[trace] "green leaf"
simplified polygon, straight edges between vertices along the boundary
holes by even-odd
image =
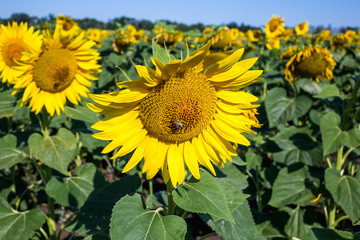
[[[315,228],[310,229],[312,230],[317,240],[360,240],[360,235],[353,233],[339,230],[329,229]]]
[[[164,191],[160,191],[153,193],[155,194],[149,195],[146,199],[146,204],[147,208],[152,209],[153,209],[157,207],[162,207],[167,209],[168,204],[167,191],[163,190]]]
[[[76,155],[77,143],[75,136],[69,131],[63,128],[60,128],[57,134],[53,136],[49,136],[44,139],[42,135],[35,133],[31,135],[28,141],[29,146],[31,155],[50,167],[66,175],[67,175],[67,169],[68,165],[72,162]]]
[[[320,122],[320,129],[322,136],[323,146],[324,150],[323,154],[326,155],[338,151],[341,146],[344,145],[348,147],[356,147],[360,145],[360,129],[352,129],[349,131],[342,131],[339,126],[340,122],[340,116],[334,112],[330,112],[323,116]]]
[[[0,139],[0,169],[9,168],[18,163],[24,162],[24,156],[26,156],[26,153],[16,148],[17,142],[17,137],[11,134],[8,134],[1,138]]]
[[[76,217],[72,223],[66,227],[66,230],[72,232],[76,232],[80,234],[95,234],[108,235],[110,221],[112,210],[116,202],[120,199],[127,194],[132,194],[138,190],[141,185],[141,180],[136,176],[127,176],[122,178],[118,181],[111,183],[99,187],[95,186],[95,190],[90,194],[88,198],[84,204],[76,214]]]
[[[202,215],[201,217],[217,234],[225,239],[230,240],[248,239],[257,240],[265,240],[266,238],[260,235],[253,220],[253,216],[252,215],[247,201],[246,200],[235,209],[233,210],[231,214],[234,220],[235,221],[229,221],[222,219],[215,220],[211,219],[208,215]]]
[[[164,64],[166,64],[170,62],[170,61],[174,59],[174,57],[170,56],[166,49],[159,47],[159,46],[154,39],[152,41],[153,57],[159,60]]]
[[[111,239],[107,236],[99,235],[90,235],[86,237],[85,236],[84,240],[108,240]]]
[[[309,174],[308,167],[301,164],[294,164],[285,168],[281,169],[277,177],[274,182],[272,192],[271,198],[268,205],[279,208],[289,204],[308,205],[309,203],[314,197],[310,190],[306,188],[305,183],[306,178]]]
[[[230,211],[232,211],[245,201],[250,196],[241,192],[248,186],[247,177],[246,175],[242,174],[240,170],[230,162],[226,163],[224,168],[220,168],[216,167],[216,176],[215,180],[217,184],[221,190],[226,199],[226,203]],[[217,220],[217,216],[212,216],[212,220]]]
[[[332,84],[328,85],[324,88],[322,90],[319,94],[315,95],[314,98],[325,98],[336,97],[340,97],[340,91],[336,84]]]
[[[0,118],[12,116],[14,112],[16,103],[16,97],[10,94],[14,91],[12,90],[5,90],[7,91],[0,92]]]
[[[294,238],[295,237],[299,239],[305,239],[309,240],[313,239],[315,240],[315,238],[312,233],[310,226],[304,223],[304,218],[305,210],[298,207],[294,209],[293,209],[289,212],[290,216],[290,217],[286,225],[284,230],[286,234],[290,237]]]
[[[273,226],[272,227],[271,221],[266,221],[256,226],[258,231],[261,235],[266,237],[268,239],[278,238],[285,237],[279,232],[280,231]]]
[[[48,195],[56,200],[56,202],[62,205],[70,207],[79,208],[84,204],[88,197],[95,188],[95,186],[99,187],[105,185],[106,183],[101,173],[97,171],[96,167],[91,163],[87,163],[76,168],[76,176],[63,178],[59,178],[53,177],[47,184],[45,189]]]
[[[23,212],[19,212],[11,208],[11,207],[4,198],[0,198],[0,224],[1,228],[0,233],[0,240],[22,240],[31,238],[35,231],[41,227],[45,221],[45,214],[38,209],[33,209],[29,211]]]
[[[216,181],[206,170],[200,169],[201,176],[200,180],[191,179],[173,191],[173,197],[174,201],[177,205],[183,209],[191,212],[202,213],[207,213],[212,215],[218,218],[222,218],[229,221],[233,221],[229,208],[226,204],[226,198],[220,188]]]
[[[148,239],[165,240],[171,240],[184,239],[187,230],[185,221],[180,217],[174,215],[162,216],[160,213],[161,209],[153,210],[148,210],[144,207],[141,196],[138,194],[131,196],[126,196],[119,200],[114,207],[111,219],[110,230],[111,239],[118,240]]]
[[[312,102],[310,98],[306,96],[299,96],[295,98],[287,98],[286,90],[282,88],[273,88],[267,95],[265,102],[265,107],[270,127],[274,127],[280,124],[286,123],[286,122],[302,116],[310,109]]]
[[[256,150],[252,148],[249,148],[246,154],[246,168],[249,172],[249,170],[258,168],[260,169],[262,161],[262,156],[254,151]]]
[[[352,221],[353,223],[357,221],[360,217],[360,182],[355,178],[351,176],[341,176],[340,171],[336,169],[332,168],[328,168],[325,172],[325,187],[329,190],[335,201],[335,202],[339,204]]]
[[[92,134],[88,133],[86,133],[80,132],[80,139],[82,143],[82,147],[85,148],[91,153],[98,148],[102,149],[103,148],[108,144],[108,141],[100,140],[93,137],[92,138]]]
[[[280,128],[280,132],[270,139],[276,142],[276,144],[283,150],[278,152],[273,153],[275,161],[290,165],[297,162],[303,163],[310,166],[320,166],[322,163],[322,150],[319,145],[311,135],[311,130],[307,127],[298,127],[293,126],[285,128]]]
[[[64,112],[66,116],[73,119],[91,123],[94,123],[100,120],[98,118],[96,113],[92,111],[88,108],[87,107],[78,105],[78,106],[73,107],[65,106],[64,108]]]

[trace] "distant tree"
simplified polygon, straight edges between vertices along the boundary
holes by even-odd
[[[95,28],[103,29],[105,25],[104,23],[93,18],[85,18],[83,19],[79,19],[75,20],[82,29]]]

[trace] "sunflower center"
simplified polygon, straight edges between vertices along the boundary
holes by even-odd
[[[304,77],[310,77],[308,78],[314,77],[321,74],[326,67],[327,67],[327,63],[325,59],[321,53],[316,53],[303,60],[297,65],[296,69],[301,76]]]
[[[277,30],[279,23],[278,21],[274,21],[270,23],[270,30],[271,32],[275,32]]]
[[[21,40],[16,39],[16,40],[9,41],[9,42],[2,47],[2,55],[5,62],[8,66],[15,66],[19,65],[14,61],[16,60],[20,60],[23,54],[23,51],[27,50],[27,47],[25,43]]]
[[[45,91],[53,93],[59,92],[67,88],[73,81],[78,68],[76,60],[72,53],[67,49],[51,49],[42,54],[34,67],[33,74],[34,80],[39,88]]]
[[[176,142],[180,142],[185,141],[197,136],[204,129],[208,126],[215,112],[216,100],[216,93],[215,89],[203,74],[190,71],[179,72],[169,77],[169,78],[150,90],[150,92],[142,101],[140,105],[140,118],[146,129],[152,134],[162,140]]]
[[[65,19],[63,22],[63,28],[65,31],[69,31],[73,26],[74,25],[73,21],[69,19]]]

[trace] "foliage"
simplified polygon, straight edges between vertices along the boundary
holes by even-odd
[[[264,69],[263,80],[244,89],[259,97],[258,119],[261,125],[255,135],[246,135],[252,141],[249,147],[238,146],[238,155],[222,168],[216,168],[216,177],[201,168],[199,181],[188,173],[183,184],[174,189],[165,184],[160,173],[151,180],[147,180],[141,171],[141,166],[125,174],[121,172],[131,153],[119,159],[110,160],[115,152],[104,154],[100,152],[107,143],[91,137],[95,132],[90,126],[105,116],[90,111],[84,102],[93,100],[85,99],[78,105],[67,104],[61,114],[52,118],[43,111],[37,115],[20,104],[21,94],[12,94],[11,86],[1,83],[0,91],[0,239],[198,239],[205,236],[216,235],[226,239],[360,239],[358,223],[360,216],[360,90],[360,53],[354,44],[340,50],[331,50],[336,63],[330,83],[321,79],[318,83],[305,78],[299,79],[293,86],[285,79],[284,72],[286,62],[280,60],[280,55],[289,46],[303,47],[311,44],[312,38],[282,39],[280,49],[266,49],[266,38],[256,42],[242,41],[245,52],[244,58],[261,56],[253,69]],[[139,77],[134,66],[138,64],[152,66],[150,57],[154,56],[165,63],[175,59],[183,59],[202,44],[190,37],[164,49],[151,39],[154,23],[122,17],[105,24],[92,19],[77,21],[82,28],[92,27],[114,29],[130,24],[147,31],[148,40],[144,38],[119,52],[112,48],[114,33],[102,40],[102,46],[98,47],[101,57],[102,72],[98,75],[99,79],[91,88],[92,93],[110,92],[118,89],[115,83]],[[18,13],[8,20],[26,21],[38,28],[47,21],[54,22],[55,18],[35,19]],[[184,26],[164,20],[164,24],[172,25],[195,36],[202,36],[204,25]],[[329,41],[325,41],[321,46],[329,48]],[[228,50],[238,48],[233,44]]]

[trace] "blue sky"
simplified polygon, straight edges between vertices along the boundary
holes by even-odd
[[[152,0],[104,0],[100,1],[86,0],[62,0],[58,1],[48,0],[0,0],[1,5],[0,18],[7,18],[14,13],[26,13],[32,16],[44,17],[51,13],[55,15],[63,14],[75,18],[91,17],[106,22],[111,19],[123,16],[153,21],[163,19],[174,21],[187,24],[199,23],[220,25],[232,22],[248,24],[254,26],[261,27],[270,19],[272,15],[278,15],[284,18],[286,27],[295,27],[299,22],[308,21],[312,26],[322,25],[326,27],[330,24],[334,29],[343,26],[360,26],[360,0],[344,0],[340,2],[332,0],[310,0],[294,1],[264,0],[220,0],[214,1],[210,0],[206,1],[200,0],[182,0],[178,1],[172,0],[162,0],[158,1]]]

